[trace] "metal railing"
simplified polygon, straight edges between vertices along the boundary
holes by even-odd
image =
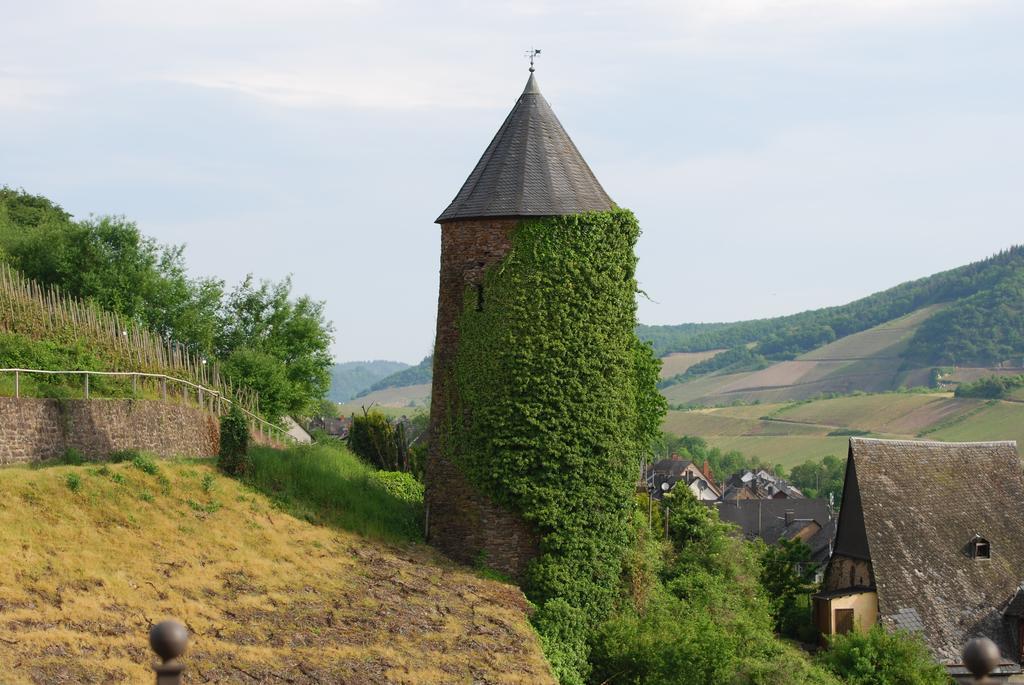
[[[90,376],[131,378],[132,384],[132,396],[138,395],[139,380],[148,379],[159,382],[160,400],[168,401],[168,385],[181,387],[181,396],[187,403],[190,399],[190,390],[195,392],[197,406],[218,416],[224,415],[225,405],[230,406],[237,403],[223,395],[220,391],[183,379],[168,375],[142,372],[115,372],[80,370],[49,370],[14,368],[0,368],[0,374],[13,373],[14,381],[14,398],[21,398],[21,378],[23,374],[35,374],[53,376],[83,376],[83,399],[90,400]],[[239,402],[238,407],[250,422],[250,428],[268,436],[284,441],[296,441],[285,428],[272,423],[245,408]]]

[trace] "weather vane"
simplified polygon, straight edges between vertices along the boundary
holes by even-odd
[[[530,62],[529,70],[531,73],[535,71],[534,64],[535,57],[541,55],[541,50],[539,49],[532,48],[525,52],[525,56],[529,58]]]

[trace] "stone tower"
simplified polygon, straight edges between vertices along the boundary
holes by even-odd
[[[426,467],[427,540],[454,559],[470,564],[482,558],[489,567],[518,578],[537,549],[537,537],[519,517],[475,490],[455,465],[442,452],[437,436],[439,427],[459,417],[450,417],[454,389],[448,381],[459,343],[458,323],[467,290],[477,298],[477,306],[485,306],[482,278],[486,268],[502,260],[510,249],[510,234],[521,219],[609,210],[614,206],[541,93],[531,67],[526,87],[453,201],[435,222],[441,225],[441,262],[430,421],[431,439]]]

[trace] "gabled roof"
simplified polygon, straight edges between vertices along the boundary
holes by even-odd
[[[1002,613],[1014,597],[1024,577],[1024,474],[1015,442],[953,443],[852,438],[835,551],[835,555],[869,556],[876,584],[880,619],[890,625],[906,625],[908,617],[919,616],[926,641],[939,661],[958,664],[963,646],[972,637],[985,636],[997,642],[1005,658],[1016,659],[1016,649]],[[967,544],[978,533],[991,543],[991,559],[973,559]]]
[[[781,538],[790,539],[812,521],[817,523],[821,529],[825,529],[832,517],[827,501],[822,499],[793,498],[795,499],[760,499],[734,500],[722,503],[717,507],[720,520],[739,526],[746,537],[759,537],[769,544],[774,544]],[[791,512],[790,524],[786,522],[786,512]]]
[[[532,72],[525,89],[452,203],[437,219],[437,223],[470,218],[548,216],[610,210],[614,205],[564,129],[540,91]]]

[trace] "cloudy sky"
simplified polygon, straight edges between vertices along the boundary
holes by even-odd
[[[909,279],[985,257],[1024,239],[1024,4],[1018,0],[718,0],[381,2],[369,0],[2,1],[0,29],[0,183],[47,195],[78,216],[123,213],[163,243],[185,243],[192,272],[236,282],[249,272],[275,280],[292,273],[297,291],[325,300],[337,330],[337,359],[392,358],[414,363],[432,348],[440,233],[433,221],[453,197],[520,92],[527,76],[524,49],[539,46],[538,77],[542,90],[613,199],[636,212],[645,231],[639,246],[642,322],[718,321],[770,316],[845,302]]]

